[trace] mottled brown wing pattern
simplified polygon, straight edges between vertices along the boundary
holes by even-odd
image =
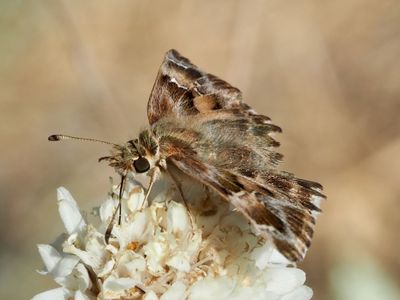
[[[280,252],[292,261],[302,260],[311,241],[316,216],[319,211],[319,200],[325,197],[321,194],[322,187],[317,183],[297,178],[291,174],[275,169],[282,156],[275,150],[280,144],[272,138],[271,134],[282,131],[278,126],[271,124],[269,118],[258,114],[242,101],[240,91],[217,77],[203,72],[172,49],[167,53],[159,72],[148,105],[148,117],[154,133],[159,139],[161,156],[185,173],[217,191],[224,199],[232,203],[253,225],[258,232],[267,238],[271,238]]]
[[[243,215],[247,217],[259,234],[267,238],[271,238],[280,252],[292,261],[298,261],[302,259],[311,242],[316,215],[320,212],[319,203],[324,196],[320,193],[322,187],[317,183],[296,178],[291,174],[279,171],[274,168],[275,159],[271,158],[276,152],[249,146],[256,138],[253,134],[246,137],[238,129],[235,135],[230,135],[227,131],[221,132],[215,128],[210,128],[210,123],[204,119],[201,127],[197,122],[203,117],[191,117],[191,123],[186,125],[185,129],[171,132],[171,135],[164,133],[160,141],[160,147],[167,158],[167,162],[172,163],[183,172],[215,190],[226,200],[233,204]],[[176,121],[175,126],[182,129],[182,124]],[[220,130],[224,128],[223,124],[211,123],[221,125]],[[253,126],[250,121],[246,125]]]
[[[241,91],[226,82],[211,74],[206,73],[202,71],[194,65],[186,58],[182,57],[176,50],[170,50],[166,54],[163,62],[160,68],[148,102],[148,117],[150,126],[160,119],[172,115],[176,117],[195,114],[208,111],[222,109],[233,109],[251,112],[251,108],[241,101]]]

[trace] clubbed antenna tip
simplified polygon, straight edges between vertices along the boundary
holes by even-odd
[[[50,135],[48,138],[49,141],[60,141],[60,137],[57,135]]]

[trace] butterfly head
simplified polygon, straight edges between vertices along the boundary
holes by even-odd
[[[119,174],[124,175],[130,172],[139,173],[145,173],[151,168],[151,164],[152,160],[148,157],[146,152],[137,140],[130,140],[126,143],[122,145],[114,145],[111,151],[111,155],[100,158],[99,161],[107,161],[111,167],[115,168],[115,169]]]

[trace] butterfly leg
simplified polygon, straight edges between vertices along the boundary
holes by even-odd
[[[193,227],[194,222],[192,213],[191,213],[189,205],[185,197],[184,196],[181,184],[174,174],[166,169],[166,170],[174,182],[174,183],[177,188],[180,195],[187,210],[189,214],[190,220],[192,227]]]
[[[123,193],[125,180],[126,176],[124,175],[122,176],[121,177],[121,181],[119,189],[119,194],[118,201],[119,199],[118,205],[112,216],[111,220],[106,230],[105,235],[105,240],[108,245],[109,238],[110,238],[117,212],[119,213],[118,221],[118,225],[121,225],[122,211],[122,195]]]
[[[154,184],[158,178],[160,174],[160,168],[158,167],[154,167],[150,172],[150,181],[149,186],[146,193],[145,197],[143,201],[139,207],[139,210],[142,210],[145,203],[147,203],[150,193]]]

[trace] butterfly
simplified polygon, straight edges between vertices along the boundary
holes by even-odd
[[[150,95],[147,108],[149,127],[141,132],[137,139],[130,140],[124,144],[112,144],[111,155],[100,159],[108,162],[122,176],[120,193],[121,197],[123,181],[129,173],[147,173],[151,178],[146,198],[160,174],[164,172],[174,176],[170,169],[175,168],[214,191],[231,204],[248,219],[257,234],[272,240],[276,248],[288,259],[293,262],[301,261],[310,245],[313,234],[316,217],[320,211],[320,200],[326,197],[322,194],[322,186],[318,183],[298,178],[290,173],[279,171],[277,167],[283,156],[275,150],[280,145],[271,135],[281,132],[280,127],[274,125],[268,117],[257,113],[248,105],[242,101],[242,95],[240,90],[214,75],[204,72],[175,50],[170,50],[166,54],[160,68]],[[58,140],[75,137],[60,135],[51,135],[48,140]]]

